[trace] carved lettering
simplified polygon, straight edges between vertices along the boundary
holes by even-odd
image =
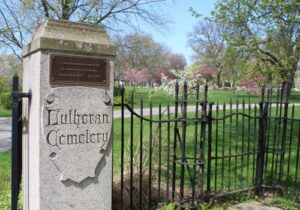
[[[95,133],[89,132],[91,131],[87,129],[84,133],[74,134],[75,133],[69,134],[62,134],[59,129],[55,130],[51,130],[47,135],[46,139],[49,146],[58,147],[60,147],[68,145],[72,145],[83,144],[88,144],[90,143],[94,144],[98,143],[107,142],[108,140],[108,134],[107,132],[101,133]]]
[[[110,122],[110,118],[108,114],[101,114],[85,113],[81,113],[76,110],[78,109],[70,109],[66,112],[62,112],[61,109],[53,109],[47,108],[48,117],[47,115],[48,122],[47,126],[62,125],[69,125],[73,124],[77,125],[77,129],[78,128],[82,125],[91,124],[109,124]]]

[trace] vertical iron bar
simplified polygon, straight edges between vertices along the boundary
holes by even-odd
[[[222,193],[224,189],[224,172],[225,156],[224,158],[225,154],[225,124],[226,118],[225,120],[226,112],[226,106],[224,102],[223,107],[223,123],[222,128],[223,126],[222,133],[222,185],[221,183],[222,187],[221,185]]]
[[[215,136],[216,134],[215,139],[215,164],[214,179],[215,177],[214,184],[215,184],[214,186],[215,194],[217,191],[217,176],[218,172],[217,167],[218,169],[217,165],[218,155],[218,128],[219,124],[218,126],[218,121],[217,119],[216,121],[216,125]],[[218,119],[219,117],[219,105],[217,102],[216,109],[216,118]]]
[[[18,202],[18,196],[20,187],[18,183],[18,177],[20,166],[21,165],[18,165],[23,163],[19,163],[19,152],[18,154],[19,146],[19,134],[18,130],[19,112],[19,80],[18,76],[15,75],[13,78],[12,93],[13,98],[12,111],[12,156],[11,187],[11,206],[12,210],[17,210]]]
[[[267,129],[266,147],[267,151],[269,151],[270,139],[270,135],[272,120],[271,121],[272,113],[272,104],[273,92],[272,88],[268,90],[268,99],[267,97],[269,104],[269,110],[267,119],[267,123],[268,125],[266,129]],[[269,152],[266,152],[265,167],[264,171],[265,171],[264,177],[265,176],[267,171],[269,159],[268,156],[269,156]]]
[[[277,182],[280,182],[281,176],[281,155],[283,142],[284,142],[282,138],[280,143],[281,126],[282,120],[283,97],[283,87],[280,92],[280,107],[279,118],[276,118],[280,121],[278,123],[278,127],[277,146],[276,158],[275,173],[275,180],[276,182],[276,178],[277,174],[278,176]],[[278,163],[280,164],[278,167]],[[277,173],[277,169],[279,170]],[[273,184],[276,185],[276,183]],[[280,153],[280,158],[279,156]]]
[[[152,133],[152,124],[153,120],[152,109],[152,102],[150,102],[150,119],[149,121],[150,125],[149,132],[149,173],[148,188],[149,192],[148,193],[148,209],[150,210],[152,205],[152,158],[153,150]]]
[[[248,132],[247,147],[247,165],[246,163],[247,167],[247,187],[249,187],[249,178],[250,170],[249,172],[250,166],[250,137],[251,127],[250,122],[251,124],[250,120],[251,112],[251,106],[249,102],[248,105],[248,116],[249,114],[248,121]]]
[[[230,99],[230,120],[229,135],[229,157],[228,162],[229,160],[228,169],[228,191],[230,191],[231,187],[230,189],[231,181],[231,164],[232,148],[232,99]]]
[[[275,155],[276,149],[277,129],[277,121],[278,113],[279,101],[278,103],[279,99],[279,93],[277,90],[276,103],[276,109],[274,121],[275,125],[274,127],[274,131],[273,134],[274,132],[273,142],[272,157],[271,174],[271,180],[272,184],[275,183],[274,178],[273,179],[274,175],[276,180],[276,175],[274,173],[274,169]]]
[[[176,135],[178,127],[178,98],[179,88],[178,81],[176,81],[175,86],[175,117],[174,134],[173,151],[173,164],[172,185],[172,200],[175,201],[175,197],[176,179],[176,164],[177,158],[176,154],[177,146],[177,135]]]
[[[196,173],[197,167],[196,169],[197,159],[197,138],[198,128],[198,124],[199,100],[199,83],[197,83],[196,88],[196,104],[195,111],[194,134],[194,152],[193,157],[194,155],[193,166],[193,176],[192,193],[192,204],[194,207],[195,203],[195,197],[196,191],[195,193],[196,181]]]
[[[259,133],[258,152],[257,160],[256,175],[256,193],[259,194],[261,193],[262,189],[263,178],[264,170],[265,148],[265,133],[268,108],[268,103],[260,102],[260,110],[259,129]]]
[[[211,161],[212,143],[212,103],[209,104],[208,119],[208,148],[207,153],[208,151],[207,162],[207,198],[209,198],[211,191]]]
[[[288,161],[287,175],[287,179],[289,178],[290,172],[290,164],[292,143],[294,126],[294,121],[295,109],[295,105],[293,105],[292,108],[291,118],[290,133],[289,146]]]
[[[280,166],[279,183],[283,177],[284,163],[285,154],[286,140],[286,135],[287,125],[288,119],[287,121],[288,115],[288,104],[286,101],[284,104],[284,114],[283,125],[282,134],[281,151],[280,162]]]
[[[236,191],[237,187],[237,165],[238,149],[238,135],[239,137],[238,132],[238,120],[239,104],[237,99],[236,104],[236,116],[235,133],[235,158],[234,165],[235,163],[234,176],[234,188]]]
[[[184,203],[184,189],[185,173],[184,166],[185,168],[185,163],[187,163],[187,159],[185,158],[186,150],[186,132],[187,114],[186,116],[187,108],[187,83],[185,80],[184,85],[183,94],[183,98],[182,123],[182,141],[181,146],[182,144],[181,153],[181,170],[180,175],[181,173],[180,182],[180,204],[183,205]]]
[[[253,166],[252,164],[253,169],[252,174],[252,179],[253,177],[252,181],[253,187],[255,184],[255,175],[256,167],[255,169],[256,157],[258,152],[256,148],[257,136],[257,131],[256,133],[257,127],[257,104],[255,104],[254,109],[254,129],[253,136],[254,134],[253,143]]]
[[[123,210],[123,206],[124,192],[124,146],[125,148],[124,141],[124,125],[125,127],[124,118],[124,105],[125,107],[124,100],[124,96],[125,90],[123,84],[121,87],[121,200],[120,198],[121,206],[121,210]]]
[[[134,171],[133,166],[133,131],[134,123],[133,116],[133,112],[131,112],[130,121],[130,209],[133,209],[133,169]],[[131,99],[131,107],[133,110],[134,98],[134,93],[132,90]]]
[[[245,147],[244,149],[245,145],[245,115],[244,117],[245,111],[245,101],[243,97],[242,106],[242,114],[243,112],[242,119],[242,150],[241,155],[242,153],[241,158],[241,187],[243,188],[244,172],[244,155]]]
[[[204,163],[205,159],[204,150],[206,134],[207,115],[206,110],[207,112],[207,97],[208,87],[206,83],[205,88],[205,93],[204,102],[200,105],[202,106],[201,115],[201,132],[200,136],[201,136],[199,148],[200,150],[200,161],[201,165],[200,163],[199,173],[199,196],[198,200],[203,199],[203,195],[204,175],[205,166]]]
[[[161,167],[162,162],[161,159],[162,142],[162,136],[161,132],[162,128],[161,129],[162,124],[161,121],[162,121],[161,104],[160,102],[159,107],[159,137],[158,158],[158,198],[160,202],[161,196]]]
[[[167,124],[167,189],[166,187],[167,195],[167,203],[169,203],[169,192],[170,172],[169,174],[170,168],[170,106],[168,103],[167,110],[167,119],[168,123]]]
[[[142,198],[143,192],[142,188],[143,178],[143,100],[141,97],[140,104],[140,165],[139,170],[140,168],[139,179],[140,177],[139,184],[140,184],[139,189],[140,187],[139,194],[139,206],[140,210],[143,210],[142,205]]]
[[[297,150],[296,155],[297,153],[296,162],[296,166],[295,179],[294,186],[297,186],[298,182],[297,183],[298,177],[298,172],[299,164],[300,148],[300,121],[298,121],[299,126],[298,129],[298,143]]]

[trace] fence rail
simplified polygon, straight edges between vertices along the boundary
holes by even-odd
[[[149,103],[149,117],[143,114],[144,103],[142,99],[138,106],[133,103],[135,95],[131,95],[130,103],[124,103],[125,88],[121,88],[121,103],[114,106],[121,106],[122,112],[120,123],[121,131],[115,131],[115,148],[120,147],[120,157],[116,152],[114,159],[114,185],[122,184],[114,190],[114,200],[120,200],[113,209],[155,209],[162,203],[176,202],[179,207],[192,209],[196,209],[201,202],[209,200],[211,197],[248,190],[254,190],[257,194],[261,194],[267,189],[280,189],[284,191],[290,189],[300,193],[299,167],[300,145],[300,119],[296,119],[296,107],[283,100],[278,90],[275,95],[272,90],[262,91],[261,100],[258,104],[245,103],[245,100],[221,104],[210,103],[207,96],[208,87],[201,93],[198,85],[193,89],[194,93],[190,94],[186,82],[181,89],[177,83],[175,87],[174,112],[170,111],[170,104],[163,108],[160,104],[157,112],[153,112],[153,105]],[[186,110],[189,105],[194,105],[194,112],[190,113]],[[129,118],[125,118],[125,109],[131,113]],[[136,107],[140,113],[135,112]]]

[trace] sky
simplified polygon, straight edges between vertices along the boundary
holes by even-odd
[[[199,13],[203,15],[203,17],[210,16],[210,12],[213,10],[216,0],[170,0],[166,4],[161,10],[170,18],[173,23],[169,26],[170,30],[169,32],[162,33],[152,30],[145,31],[153,35],[154,40],[167,46],[174,53],[179,53],[184,55],[189,65],[192,63],[192,57],[193,53],[191,48],[187,44],[188,39],[187,34],[192,31],[194,27],[199,20],[199,18],[193,17],[189,9],[191,7]]]

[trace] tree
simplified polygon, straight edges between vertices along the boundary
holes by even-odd
[[[210,82],[213,78],[214,73],[215,75],[216,70],[215,68],[208,66],[203,66],[205,67],[201,67],[198,72],[198,74],[200,77],[205,79],[207,83],[208,82]]]
[[[14,56],[12,55],[1,55],[0,58],[0,76],[1,76],[6,79],[6,80],[10,82],[14,74],[19,74],[17,75],[21,76],[22,70],[22,62]]]
[[[179,70],[184,70],[184,69],[187,64],[185,57],[181,54],[172,54],[171,56],[170,54],[169,61],[169,67],[170,69],[174,69],[178,71]]]
[[[124,80],[129,82],[132,86],[139,85],[143,85],[143,84],[148,82],[149,75],[148,74],[147,70],[141,70],[131,69],[127,69],[127,70],[123,72],[123,76]]]
[[[222,70],[224,69],[224,53],[226,48],[226,44],[224,36],[225,31],[225,27],[219,23],[215,21],[207,20],[202,20],[198,22],[198,24],[194,27],[193,31],[188,35],[189,39],[188,43],[196,54],[196,58],[198,58],[204,65],[213,66],[216,70],[217,84],[220,88],[222,86],[221,77]]]
[[[156,70],[160,68],[164,68],[168,66],[168,57],[170,53],[168,49],[163,45],[153,40],[153,38],[149,35],[140,34],[134,33],[136,34],[130,34],[123,37],[119,36],[115,42],[117,46],[116,70],[117,74],[121,75],[123,71],[129,69],[133,69],[140,70],[147,69],[149,74],[154,74]]]
[[[225,0],[217,2],[215,11],[213,13],[215,20],[223,22],[230,30],[226,30],[225,38],[230,45],[239,48],[242,52],[250,55],[254,58],[269,64],[269,71],[271,70],[280,77],[282,81],[283,95],[286,100],[289,99],[300,54],[300,19],[300,6],[298,0],[272,0],[268,1],[264,0]]]
[[[160,28],[168,22],[167,18],[162,18],[159,10],[154,7],[167,0],[81,0],[30,0],[14,1],[0,0],[0,27],[1,31],[0,36],[0,42],[10,49],[19,57],[22,48],[27,41],[35,26],[42,22],[48,18],[67,20],[104,25],[103,26],[108,30],[117,31],[125,27],[123,26],[136,28],[141,22],[146,23],[154,27]]]
[[[153,75],[152,78],[157,84],[161,84],[162,78],[165,77],[165,78],[170,80],[173,79],[174,79],[174,74],[167,68],[158,68]]]

